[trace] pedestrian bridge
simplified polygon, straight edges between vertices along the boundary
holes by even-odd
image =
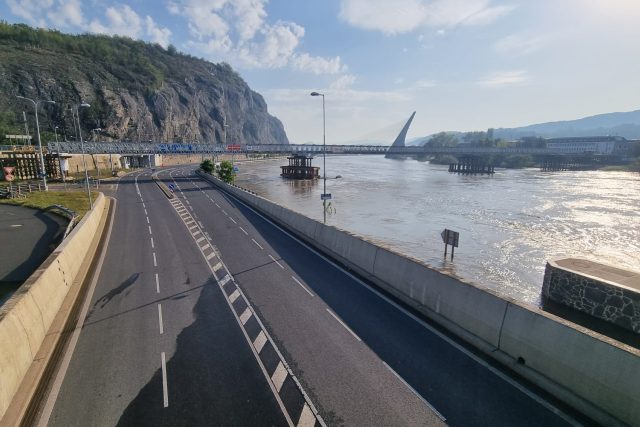
[[[453,147],[439,147],[419,146],[397,147],[377,145],[340,145],[300,144],[258,145],[227,146],[220,144],[192,143],[146,143],[124,142],[90,142],[82,144],[78,142],[61,142],[48,144],[49,153],[98,154],[143,155],[166,154],[200,154],[263,153],[285,154],[289,153],[322,154],[326,150],[326,154],[389,154],[410,156],[429,155],[481,155],[502,154],[563,155],[558,150],[543,148],[535,148],[515,147],[507,148],[459,146]]]

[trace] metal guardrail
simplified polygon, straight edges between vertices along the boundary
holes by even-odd
[[[66,228],[63,237],[63,241],[67,237],[74,227],[79,216],[76,212],[72,210],[61,205],[56,204],[48,207],[44,210],[50,211],[48,210],[55,210],[55,211],[70,220]]]
[[[8,199],[17,198],[24,198],[27,194],[38,191],[42,191],[42,184],[39,182],[35,183],[28,183],[10,184],[0,187],[0,198]]]

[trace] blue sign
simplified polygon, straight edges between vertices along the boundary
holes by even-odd
[[[234,172],[239,172],[239,168],[236,166],[234,166],[233,169]]]

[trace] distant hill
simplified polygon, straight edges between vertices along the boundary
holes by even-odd
[[[516,139],[526,136],[553,137],[584,136],[601,136],[605,135],[620,136],[630,139],[640,139],[640,110],[636,110],[629,112],[620,112],[601,114],[575,120],[551,122],[531,125],[522,127],[512,128],[503,128],[495,129],[494,134],[495,137],[505,139]]]
[[[575,120],[542,123],[513,128],[498,128],[494,130],[494,137],[506,140],[515,140],[523,137],[534,136],[547,138],[558,137],[583,136],[620,136],[630,139],[640,139],[640,110],[626,112],[618,112],[595,115]],[[407,145],[422,145],[430,139],[432,135],[414,138],[407,142]],[[447,133],[460,137],[465,132],[449,131]]]
[[[124,37],[97,35],[70,35],[51,30],[35,29],[23,24],[9,24],[0,20],[0,145],[5,134],[23,133],[22,112],[26,111],[31,134],[34,129],[33,107],[27,102],[17,99],[16,95],[37,99],[55,101],[56,105],[42,105],[39,109],[40,128],[45,142],[52,140],[54,127],[59,126],[58,135],[63,138],[77,139],[69,107],[83,101],[90,103],[92,108],[80,109],[84,138],[91,139],[91,129],[102,128],[101,138],[165,141],[197,141],[211,143],[272,144],[289,144],[282,122],[269,114],[263,97],[251,89],[238,73],[225,63],[213,63],[178,52],[172,45],[166,49],[159,45],[137,41]]]

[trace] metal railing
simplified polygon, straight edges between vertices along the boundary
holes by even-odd
[[[10,183],[1,187],[0,188],[0,198],[6,199],[21,198],[25,198],[27,194],[38,191],[42,191],[42,182],[32,183],[28,182],[26,183],[20,183],[16,184]]]
[[[63,241],[67,237],[74,227],[78,218],[78,214],[74,211],[61,205],[54,204],[48,207],[44,210],[50,211],[52,210],[61,215],[67,218],[69,222],[66,228],[63,237]]]

